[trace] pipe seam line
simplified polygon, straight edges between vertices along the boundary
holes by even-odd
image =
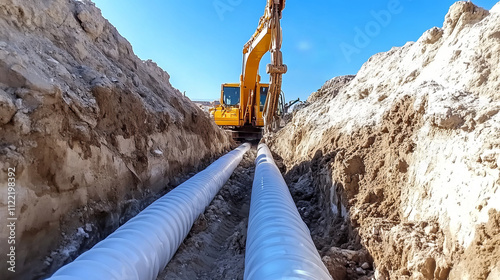
[[[54,273],[50,280],[86,280],[90,279],[121,280],[145,280],[156,279],[160,271],[164,269],[175,253],[189,232],[196,219],[202,214],[242,160],[243,156],[250,148],[250,144],[245,143],[217,160],[205,169],[154,202],[107,237],[92,248],[78,257],[72,262],[62,267]]]

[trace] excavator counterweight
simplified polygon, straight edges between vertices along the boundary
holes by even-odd
[[[260,139],[263,127],[265,133],[273,131],[279,121],[278,113],[284,111],[283,97],[279,98],[281,94],[282,75],[287,72],[287,67],[283,63],[281,48],[282,37],[281,22],[282,12],[285,6],[285,0],[268,0],[264,14],[260,19],[257,29],[253,35],[243,48],[243,59],[242,72],[239,83],[230,83],[222,84],[221,89],[220,105],[209,110],[217,125],[233,131],[233,138],[240,140]],[[258,72],[261,59],[269,51],[271,55],[271,63],[267,65],[266,70],[270,77],[269,83],[261,83],[261,78]]]

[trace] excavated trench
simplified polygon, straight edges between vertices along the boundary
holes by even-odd
[[[274,154],[282,172],[302,218],[309,228],[314,243],[333,279],[372,279],[374,274],[373,267],[373,259],[366,248],[361,245],[361,239],[357,230],[353,228],[345,213],[338,213],[337,209],[343,208],[331,204],[333,194],[325,180],[329,175],[327,165],[329,159],[328,155],[317,157],[311,161],[302,162],[287,171],[278,155]]]
[[[189,234],[165,269],[159,274],[158,279],[243,279],[246,235],[250,204],[251,190],[255,167],[256,148],[254,145],[251,150],[246,153],[243,159],[230,178],[202,215],[196,221]]]
[[[255,160],[257,153],[257,146],[255,142],[251,149],[244,156],[242,160],[229,179],[202,215],[197,219],[188,235],[164,270],[159,275],[156,279],[243,279],[244,274],[246,237],[250,206],[251,192],[255,169]],[[324,191],[322,178],[324,164],[318,161],[304,162],[287,171],[279,155],[273,154],[274,159],[284,178],[302,218],[310,230],[312,238],[324,263],[334,279],[370,279],[374,272],[371,270],[373,259],[360,244],[360,238],[344,220],[333,213],[329,201],[329,195]],[[91,247],[97,242],[96,238],[103,235],[107,235],[113,231],[104,228],[95,230],[95,234],[89,236],[73,258]],[[55,265],[68,259],[56,254],[52,258]],[[134,207],[131,212],[137,212],[152,201],[142,201],[142,206]],[[181,181],[185,180],[190,176],[185,176]],[[131,213],[125,213],[129,218]]]
[[[243,279],[246,237],[252,184],[255,170],[256,144],[249,150],[228,181],[206,210],[195,223],[189,234],[165,269],[156,279]],[[360,244],[360,238],[344,219],[334,214],[326,199],[320,183],[317,179],[321,170],[320,166],[305,162],[291,170],[286,171],[279,155],[274,154],[275,161],[282,172],[301,216],[309,228],[314,242],[326,266],[334,279],[369,279],[373,276],[372,265],[373,260],[366,250]]]

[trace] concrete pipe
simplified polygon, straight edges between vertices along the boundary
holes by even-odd
[[[256,167],[252,190],[250,212],[246,246],[244,279],[251,280],[298,279],[332,279],[321,259],[311,238],[309,230],[301,218],[295,205],[287,186],[276,165],[268,148],[265,144],[260,144],[257,152]]]
[[[120,280],[129,279],[155,279],[160,271],[164,269],[190,230],[194,222],[210,203],[241,161],[243,156],[250,148],[250,144],[244,144],[217,160],[204,170],[153,203],[106,238],[84,253],[72,262],[61,268],[50,278],[59,280],[92,279]]]

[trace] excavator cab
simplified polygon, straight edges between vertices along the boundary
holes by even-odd
[[[237,86],[222,85],[222,103],[220,104],[223,104],[227,106],[235,106],[239,105],[240,101],[240,89],[239,85]]]
[[[210,110],[211,114],[218,125],[231,132],[235,140],[249,140],[260,139],[262,135],[262,128],[264,124],[263,112],[265,107],[265,104],[269,89],[269,84],[261,83],[257,83],[254,90],[250,90],[250,96],[244,96],[240,84],[232,83],[221,84],[221,90],[220,105]],[[247,104],[242,104],[241,100],[247,100]]]
[[[246,97],[242,96],[242,91],[239,84],[233,83],[225,84],[221,84],[221,90],[220,105],[209,110],[216,123],[223,128],[232,133],[234,139],[239,140],[247,140],[260,139],[264,125],[264,118],[263,113],[267,102],[270,84],[266,83],[257,83],[254,90],[250,91],[250,96]],[[277,109],[277,115],[280,116],[284,113],[284,95],[282,91],[279,98],[279,103]],[[247,106],[243,107],[240,100],[248,100]]]
[[[241,116],[240,111],[241,99],[242,101],[240,86],[239,84],[234,83],[232,84],[222,84],[221,89],[221,93],[220,104],[214,108],[210,109],[210,113],[213,117],[216,123],[220,126],[224,128],[229,128],[236,127],[240,126],[240,120]]]
[[[264,109],[264,107],[266,99],[269,89],[269,85],[268,84],[266,85],[261,85],[259,92],[260,93],[259,98],[260,102],[259,100],[260,111],[262,112]]]

